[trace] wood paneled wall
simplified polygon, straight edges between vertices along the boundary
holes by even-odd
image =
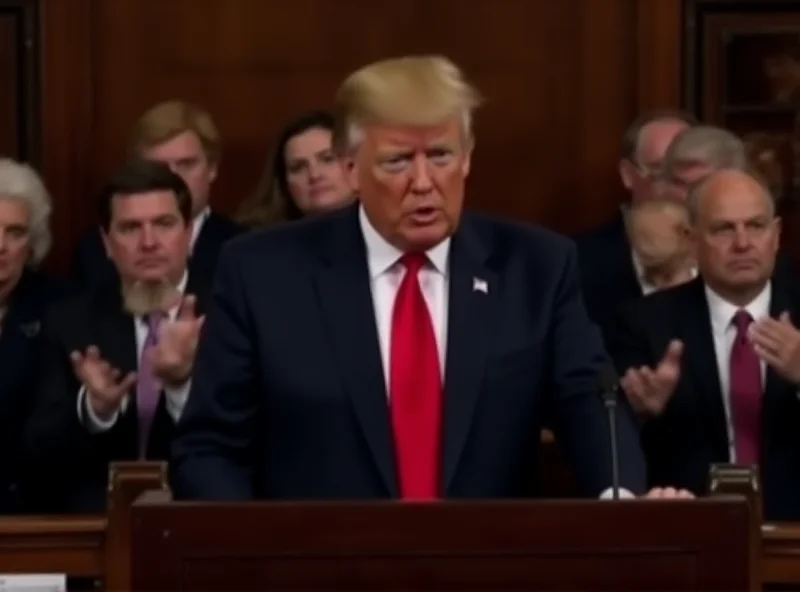
[[[217,120],[225,141],[222,169],[213,198],[214,207],[229,213],[252,188],[261,171],[270,139],[286,118],[305,108],[328,105],[339,81],[354,68],[372,60],[400,54],[430,52],[446,54],[458,62],[488,98],[476,119],[477,148],[468,199],[474,207],[540,223],[571,233],[602,221],[617,205],[620,192],[617,171],[619,138],[630,119],[641,109],[680,104],[680,0],[504,0],[465,2],[461,0],[347,0],[58,0],[41,0],[42,80],[42,168],[56,201],[55,226],[57,246],[50,265],[64,271],[75,237],[94,223],[94,195],[105,177],[121,159],[129,127],[139,113],[157,101],[179,97],[205,104]]]

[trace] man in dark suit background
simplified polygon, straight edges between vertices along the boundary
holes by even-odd
[[[210,209],[209,200],[211,188],[217,176],[222,150],[220,135],[209,113],[200,107],[183,101],[175,100],[157,104],[142,115],[134,126],[129,148],[131,156],[163,162],[184,179],[192,195],[191,215],[193,227],[190,244],[189,269],[195,283],[211,283],[221,246],[240,231],[238,225]],[[81,286],[94,287],[105,283],[115,275],[114,264],[107,258],[99,229],[94,228],[80,239],[75,252],[73,274]]]
[[[49,194],[38,174],[29,166],[10,159],[0,159],[0,448],[3,452],[0,456],[0,515],[26,511],[25,496],[18,478],[21,462],[22,427],[29,416],[41,341],[41,322],[46,307],[66,295],[65,283],[43,273],[38,268],[51,247],[50,217],[52,206]]]
[[[441,57],[409,57],[374,63],[354,73],[341,85],[337,101],[342,120],[336,143],[350,158],[350,175],[362,202],[344,210],[232,241],[223,254],[198,354],[192,392],[174,442],[171,482],[177,498],[232,500],[252,499],[522,497],[535,494],[536,461],[543,406],[552,399],[559,438],[572,460],[584,495],[606,494],[610,481],[609,433],[595,378],[606,359],[598,332],[587,318],[580,294],[575,251],[568,240],[546,230],[461,212],[473,145],[470,117],[479,97],[454,64]],[[644,470],[637,435],[626,405],[619,416],[621,485],[631,493],[644,493]]]
[[[578,247],[582,287],[587,309],[591,318],[605,329],[620,305],[641,295],[645,292],[626,229],[624,205],[611,220],[598,228],[576,237]],[[670,109],[644,113],[634,121],[625,132],[622,143],[622,155],[619,165],[620,176],[624,186],[629,193],[631,204],[654,198],[661,177],[666,153],[675,136],[697,123],[694,117],[686,113]]]
[[[610,341],[610,349],[621,374],[623,387],[644,421],[642,436],[650,485],[677,484],[698,494],[706,490],[710,463],[725,462],[759,465],[763,484],[765,516],[768,520],[800,520],[800,334],[792,323],[800,321],[800,295],[785,274],[775,273],[775,261],[778,250],[780,223],[774,212],[774,203],[765,186],[744,171],[725,170],[714,173],[690,191],[688,201],[700,278],[635,301],[622,314]]]
[[[174,426],[181,414],[189,392],[194,350],[202,318],[195,315],[203,300],[203,281],[198,287],[185,267],[191,236],[191,196],[185,182],[164,164],[145,160],[129,162],[112,176],[102,194],[99,213],[105,248],[118,273],[101,286],[51,308],[43,325],[45,340],[33,414],[25,433],[25,466],[30,482],[36,485],[39,510],[75,512],[103,511],[109,464],[112,460],[167,459]]]

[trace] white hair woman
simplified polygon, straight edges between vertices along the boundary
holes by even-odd
[[[31,166],[3,157],[0,161],[0,449],[8,453],[0,455],[0,515],[26,510],[25,489],[21,482],[20,473],[23,464],[16,451],[21,450],[21,427],[26,421],[36,376],[36,361],[39,355],[41,326],[45,308],[65,293],[64,286],[55,279],[47,277],[37,269],[52,245],[49,221],[52,208],[50,197],[40,177]]]

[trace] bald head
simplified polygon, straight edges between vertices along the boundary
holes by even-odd
[[[721,203],[727,202],[731,203],[749,199],[756,202],[763,202],[765,215],[772,219],[775,215],[774,201],[768,189],[762,181],[747,171],[736,168],[729,168],[713,172],[700,182],[692,186],[687,197],[687,204],[690,221],[692,225],[696,225],[701,218],[705,210],[713,211],[719,208]]]
[[[773,199],[761,181],[744,170],[724,169],[714,172],[690,190],[687,204],[692,225],[691,233],[699,270],[707,285],[727,301],[743,307],[759,294],[771,277],[779,245],[780,221],[775,215]]]

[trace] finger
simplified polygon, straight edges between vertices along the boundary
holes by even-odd
[[[672,487],[667,487],[663,489],[661,497],[666,498],[676,498],[678,494],[676,489]]]
[[[678,490],[677,495],[678,499],[694,499],[695,495],[691,492],[685,489],[682,489]]]
[[[113,382],[117,382],[120,376],[121,372],[118,368],[112,368],[110,372],[110,378]]]
[[[755,346],[759,346],[763,349],[776,353],[782,349],[782,343],[779,337],[774,334],[774,332],[766,328],[758,327],[750,333],[750,341]]]
[[[754,350],[757,356],[773,368],[781,368],[782,364],[782,360],[778,352],[774,352],[771,350],[763,347],[759,344],[754,344]]]
[[[135,385],[137,378],[137,374],[134,372],[129,372],[117,385],[115,390],[120,397],[125,394]]]
[[[778,340],[783,340],[793,333],[794,328],[770,317],[766,317],[752,324],[753,333],[763,335]]]
[[[101,355],[100,351],[98,347],[93,345],[87,346],[85,357],[91,360],[97,360],[101,359]]]
[[[82,365],[84,358],[80,351],[73,350],[69,356],[72,363],[74,367]]]
[[[659,365],[664,364],[665,362],[676,365],[679,365],[684,349],[683,341],[677,340],[670,341]]]
[[[659,394],[665,389],[669,387],[669,381],[663,377],[664,371],[659,372],[648,368],[641,368],[641,378],[645,391],[648,395]]]
[[[624,388],[627,395],[642,396],[644,392],[644,386],[639,372],[633,369],[631,369],[626,373],[624,383]]]
[[[661,488],[655,487],[650,490],[646,495],[647,498],[659,498],[663,497],[663,489]]]
[[[177,314],[175,319],[186,320],[190,320],[195,319],[196,315],[195,313],[196,297],[192,294],[186,294],[182,300]]]
[[[789,325],[789,326],[793,327],[793,323],[791,321],[790,313],[787,311],[785,311],[780,314],[779,319],[780,322],[785,325]]]

